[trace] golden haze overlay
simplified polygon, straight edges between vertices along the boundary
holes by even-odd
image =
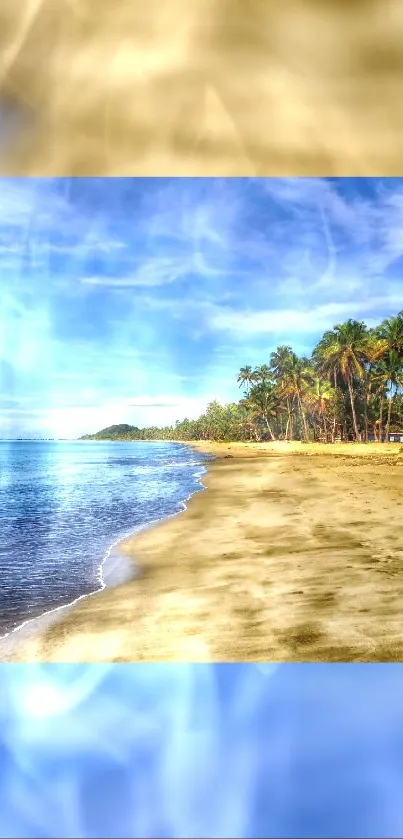
[[[211,463],[203,481],[208,489],[193,496],[185,512],[121,543],[120,550],[139,569],[139,576],[132,581],[84,599],[52,624],[41,628],[41,620],[31,636],[1,643],[0,658],[24,662],[178,661],[275,661],[403,661],[403,638],[400,606],[403,595],[402,473],[403,457],[398,448],[387,444],[213,443],[192,443],[198,449],[220,456]]]
[[[25,176],[230,175],[402,175],[401,140],[403,129],[402,71],[403,3],[399,0],[285,0],[278,3],[260,0],[136,0],[2,0],[0,14],[0,86],[2,133],[0,153],[0,174]]]

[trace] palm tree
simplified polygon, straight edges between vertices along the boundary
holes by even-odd
[[[272,380],[272,372],[269,366],[264,364],[254,369],[252,376],[252,381],[256,383],[260,383],[267,382]]]
[[[281,345],[271,354],[270,361],[270,368],[276,382],[279,396],[284,398],[287,415],[287,421],[285,433],[285,438],[292,440],[294,435],[292,407],[294,399],[290,385],[290,379],[292,372],[292,368],[296,357],[292,349],[289,345]]]
[[[338,367],[336,359],[329,354],[329,347],[333,344],[334,338],[332,331],[326,331],[313,351],[312,356],[314,367],[320,376],[325,376],[334,389],[335,393],[337,392],[339,396],[340,403],[342,395],[338,388]],[[333,423],[331,435],[333,442],[336,436],[337,414],[335,409],[333,419]]]
[[[368,410],[373,390],[376,386],[378,381],[378,364],[385,354],[386,348],[385,341],[380,339],[376,330],[368,330],[368,343],[366,349],[367,358],[364,362],[363,367],[362,387],[363,395],[364,417],[364,428],[365,442],[368,442]]]
[[[388,350],[394,350],[401,356],[403,356],[403,310],[396,315],[397,316],[385,319],[375,331],[375,333],[380,340],[383,341]]]
[[[271,382],[264,381],[253,386],[246,401],[248,406],[251,411],[251,418],[263,420],[271,439],[274,440],[276,439],[269,421],[269,417],[275,417],[278,402],[275,388]]]
[[[322,426],[325,442],[328,442],[328,434],[327,417],[329,410],[329,405],[334,399],[335,395],[335,391],[331,384],[327,381],[318,376],[314,376],[312,383],[305,395],[306,401],[314,418],[317,417],[319,421],[319,429]]]
[[[355,439],[361,442],[361,437],[357,420],[354,389],[354,380],[363,380],[365,364],[371,356],[370,335],[365,323],[350,319],[344,323],[336,325],[333,330],[327,331],[313,352],[314,357],[320,371],[329,375],[333,375],[336,382],[338,373],[348,386]]]
[[[291,352],[284,370],[283,376],[279,390],[280,394],[287,399],[290,399],[297,404],[302,426],[305,441],[309,440],[309,434],[303,402],[303,396],[306,389],[312,381],[313,372],[307,358],[300,358],[293,352]]]
[[[382,370],[388,386],[388,411],[386,427],[386,441],[389,442],[389,433],[393,402],[397,392],[402,385],[403,357],[403,310],[395,316],[384,320],[376,331],[380,343],[383,344],[385,350],[383,360]]]
[[[254,372],[251,366],[247,365],[247,366],[241,368],[238,375],[237,380],[240,388],[246,386],[246,392],[249,393],[250,387],[254,380]]]
[[[388,384],[388,409],[385,433],[387,443],[389,440],[389,435],[393,403],[399,388],[403,387],[403,365],[402,356],[395,349],[391,349],[384,355],[383,364],[384,376]]]

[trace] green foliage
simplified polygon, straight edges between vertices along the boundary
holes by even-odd
[[[240,401],[224,405],[214,399],[198,419],[177,421],[174,426],[139,428],[125,424],[111,426],[81,439],[104,440],[197,440],[230,441],[291,440],[333,442],[340,440],[368,440],[370,436],[380,441],[387,439],[390,431],[399,431],[403,426],[403,311],[373,329],[368,329],[365,323],[350,319],[325,333],[314,349],[311,358],[299,357],[288,344],[280,346],[271,354],[269,363],[257,367],[245,366],[238,372],[237,383],[245,391]]]
[[[140,439],[141,430],[137,427],[126,424],[118,424],[105,428],[94,434],[90,435],[85,435],[80,439],[84,440],[88,439],[99,440],[125,440]]]

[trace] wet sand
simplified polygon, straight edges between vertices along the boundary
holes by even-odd
[[[194,443],[195,447],[218,456],[202,480],[207,489],[193,496],[186,511],[120,544],[120,552],[139,566],[139,578],[84,599],[60,619],[15,647],[0,649],[1,660],[94,662],[104,661],[403,661],[403,621],[400,613],[403,594],[403,458],[397,445],[306,446],[299,444],[226,444]]]

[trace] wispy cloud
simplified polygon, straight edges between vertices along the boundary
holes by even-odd
[[[183,277],[188,275],[193,266],[190,261],[167,257],[147,258],[143,263],[138,264],[136,270],[129,276],[120,276],[116,277],[106,276],[84,276],[79,281],[84,285],[94,286],[121,287],[131,288],[142,287],[148,288],[156,287],[172,283],[177,281]]]

